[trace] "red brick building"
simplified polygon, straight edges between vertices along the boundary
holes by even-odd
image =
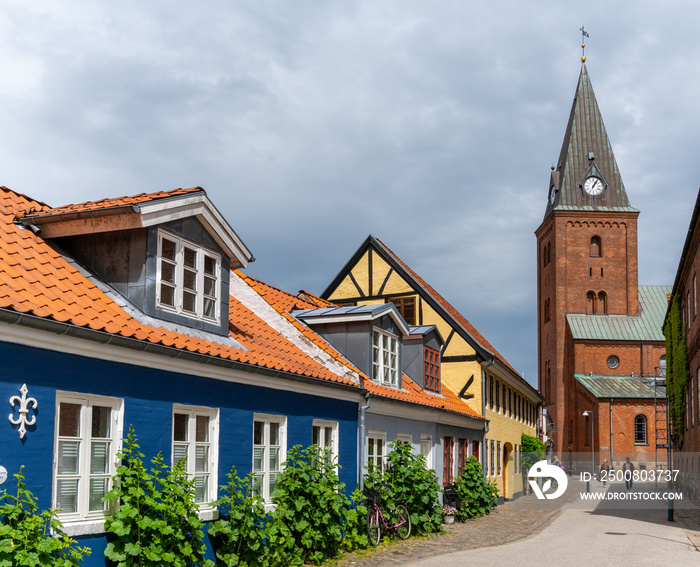
[[[656,411],[658,398],[666,398],[663,388],[652,385],[665,360],[665,341],[661,330],[670,287],[638,286],[637,241],[637,220],[639,212],[630,204],[584,63],[581,71],[559,159],[551,174],[544,220],[536,232],[538,247],[538,344],[539,388],[545,399],[546,433],[554,454],[565,464],[572,461],[573,453],[598,453],[617,464],[628,456],[635,460],[649,460],[657,445],[656,431],[661,425]]]
[[[698,220],[700,213],[700,192],[695,205],[672,291],[673,296],[680,295],[681,320],[686,341],[689,378],[685,393],[685,414],[682,419],[682,431],[676,431],[677,437],[682,442],[675,460],[683,460],[683,453],[700,453],[700,318],[698,314],[697,279],[700,272],[700,228]],[[688,468],[700,474],[700,463],[697,458]]]

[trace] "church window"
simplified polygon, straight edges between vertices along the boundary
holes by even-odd
[[[550,263],[551,261],[551,247],[552,243],[550,242],[547,247],[547,263]]]
[[[590,257],[601,257],[601,240],[599,236],[594,236],[591,238],[590,249]]]
[[[598,295],[598,300],[597,313],[602,314],[606,314],[607,312],[607,298],[605,292],[599,292]]]
[[[388,300],[393,303],[408,325],[416,325],[416,320],[415,297],[399,297]]]
[[[610,355],[607,360],[607,364],[609,368],[614,369],[618,367],[619,365],[619,359],[618,357],[614,355]]]
[[[645,415],[637,415],[634,421],[635,445],[642,444],[644,445],[647,444],[647,421]]]
[[[595,314],[596,312],[596,300],[595,293],[591,291],[590,290],[587,294],[587,302],[586,313],[589,314]]]

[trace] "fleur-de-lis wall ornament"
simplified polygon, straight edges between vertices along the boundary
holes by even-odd
[[[33,409],[36,411],[38,404],[35,398],[27,397],[28,390],[26,384],[23,384],[20,389],[21,397],[17,396],[12,396],[9,401],[10,405],[14,408],[15,404],[19,404],[19,416],[15,419],[12,413],[9,416],[9,421],[14,425],[19,425],[18,433],[19,433],[21,440],[26,435],[26,426],[34,425],[36,421],[36,415],[33,415],[29,420],[27,417],[29,411],[30,405],[33,405]]]

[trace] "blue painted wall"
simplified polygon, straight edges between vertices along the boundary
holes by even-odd
[[[0,415],[0,463],[8,470],[8,480],[1,488],[14,489],[15,480],[12,476],[24,464],[27,487],[38,497],[41,509],[50,508],[51,500],[56,390],[123,398],[124,402],[124,435],[132,423],[147,461],[160,451],[170,460],[172,408],[173,403],[219,408],[219,485],[224,484],[232,466],[236,467],[239,477],[248,474],[252,467],[253,413],[281,414],[287,416],[287,447],[312,444],[312,419],[338,421],[340,478],[347,486],[348,494],[355,488],[357,476],[357,403],[303,394],[294,391],[294,382],[289,382],[288,390],[275,390],[162,371],[0,342],[0,399],[10,400],[26,382],[29,396],[37,399],[36,421],[36,425],[29,427],[25,438],[20,440],[17,428]],[[77,538],[94,550],[83,566],[105,565],[104,550],[106,543],[104,536]],[[333,391],[319,386],[319,390]]]

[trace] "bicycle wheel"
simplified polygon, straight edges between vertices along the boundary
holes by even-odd
[[[378,513],[376,510],[370,509],[367,514],[367,532],[370,543],[373,547],[379,544],[381,537],[381,526],[379,520]]]
[[[407,509],[405,505],[399,504],[396,508],[396,512],[398,519],[397,523],[401,524],[396,527],[396,532],[398,536],[402,539],[406,539],[410,536],[411,532],[411,519]]]

